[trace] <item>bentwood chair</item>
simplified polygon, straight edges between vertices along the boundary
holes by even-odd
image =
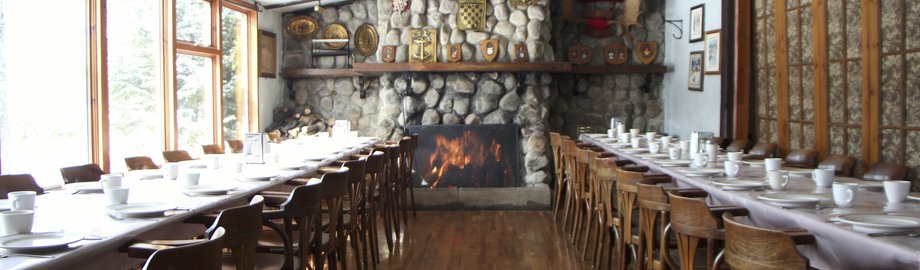
[[[744,152],[747,150],[748,140],[741,139],[737,139],[732,141],[729,145],[725,147],[725,151],[728,152]]]
[[[244,148],[244,144],[242,140],[226,140],[227,144],[231,151],[231,153],[237,154],[238,153],[243,153]]]
[[[88,182],[99,181],[101,177],[105,172],[96,164],[86,164],[84,165],[61,168],[60,171],[65,184],[81,182]]]
[[[323,182],[321,196],[326,211],[321,211],[322,215],[321,219],[317,219],[316,227],[322,229],[314,239],[314,259],[317,265],[324,265],[325,261],[328,261],[330,269],[338,269],[340,263],[342,269],[347,269],[347,259],[345,241],[347,237],[345,234],[343,205],[344,199],[348,194],[349,187],[350,183],[349,178],[350,169],[347,167],[340,168],[323,168],[319,172],[322,176]]]
[[[906,180],[907,177],[910,171],[909,167],[903,165],[885,162],[878,162],[871,166],[868,171],[864,172],[862,179],[864,180],[877,181],[900,180]]]
[[[627,252],[631,250],[637,261],[636,269],[640,269],[644,266],[641,261],[640,245],[641,239],[639,232],[640,227],[633,225],[638,225],[638,182],[648,179],[664,179],[663,176],[646,174],[649,168],[640,166],[632,167],[621,167],[617,169],[616,191],[617,205],[617,212],[622,225],[619,231],[619,238],[615,244],[617,252],[618,263],[617,263],[618,269],[626,269],[630,261]]]
[[[797,250],[796,245],[815,244],[815,237],[802,229],[786,230],[782,231],[757,227],[741,223],[730,213],[723,213],[725,241],[725,261],[732,269],[745,270],[762,270],[809,269],[809,260]]]
[[[223,149],[220,145],[216,144],[208,144],[206,145],[202,145],[202,149],[204,154],[224,154],[224,150]]]
[[[818,152],[812,149],[796,149],[798,150],[793,150],[788,153],[785,158],[785,164],[786,166],[802,168],[816,168],[818,164]]]
[[[595,248],[595,265],[599,268],[606,263],[608,266],[612,263],[613,245],[619,238],[618,232],[621,225],[617,210],[616,202],[614,193],[616,188],[617,170],[620,166],[616,158],[597,158],[595,164],[595,175],[599,189],[598,196],[601,206],[598,216],[599,225],[601,229],[600,240]]]
[[[366,201],[364,204],[366,208],[361,211],[364,235],[367,239],[366,246],[370,253],[370,264],[375,268],[379,261],[378,231],[377,224],[378,211],[382,206],[381,196],[379,191],[381,178],[382,180],[385,169],[385,157],[383,152],[376,151],[367,154],[365,168],[366,189],[364,197]]]
[[[770,143],[758,143],[751,148],[748,152],[750,158],[760,159],[771,158],[776,157],[777,153],[777,148],[776,144]]]
[[[645,269],[669,269],[674,268],[675,264],[670,255],[670,248],[668,234],[670,231],[670,214],[671,208],[666,189],[662,184],[671,183],[673,179],[661,177],[657,177],[640,181],[637,183],[638,191],[637,197],[639,212],[639,236],[640,236],[638,261],[642,265],[646,265]]]
[[[0,199],[7,199],[7,193],[17,191],[33,191],[39,194],[43,194],[44,190],[38,185],[32,175],[28,174],[19,174],[17,175],[0,175]]]
[[[283,265],[270,268],[277,269],[306,269],[310,263],[310,258],[313,257],[313,269],[322,269],[323,265],[317,261],[314,243],[322,229],[317,227],[321,213],[323,180],[316,179],[305,185],[297,186],[288,194],[269,192],[259,193],[266,198],[266,205],[271,208],[262,212],[262,224],[272,230],[264,231],[258,241],[257,252],[264,253],[276,253],[281,252],[284,256]],[[264,260],[260,259],[257,264],[261,266],[278,262],[275,258],[270,257]],[[297,259],[295,268],[295,255]],[[266,267],[259,267],[265,269],[270,269]]]
[[[138,156],[134,157],[129,157],[125,158],[125,162],[129,170],[138,170],[155,169],[159,169],[159,166],[156,165],[150,157],[144,156]]]
[[[708,206],[704,199],[709,196],[705,191],[693,189],[687,190],[675,189],[668,192],[671,209],[671,226],[676,235],[680,257],[680,270],[691,270],[695,268],[696,257],[700,241],[706,241],[707,250],[706,255],[706,269],[719,269],[722,259],[715,256],[724,239],[724,235],[722,219],[723,213],[731,213],[738,216],[749,214],[746,209],[732,206]]]
[[[222,268],[221,255],[223,243],[223,238],[225,234],[225,229],[221,227],[214,230],[209,240],[198,243],[177,247],[168,248],[154,251],[142,269],[152,270],[159,269],[182,270],[186,269],[191,270],[216,270]]]
[[[836,176],[851,177],[853,174],[856,163],[856,159],[852,157],[845,155],[828,155],[823,161],[818,164],[818,168],[825,169],[833,169]]]
[[[163,156],[165,161],[168,162],[177,162],[189,160],[193,160],[193,159],[186,150],[175,150],[173,151],[163,151]]]
[[[276,131],[274,132],[272,132],[266,133],[270,142],[276,143],[280,143],[281,141],[281,136],[280,132]]]
[[[560,200],[562,196],[562,188],[564,171],[561,158],[561,135],[556,132],[550,132],[550,140],[553,162],[553,167],[554,177],[552,183],[553,190],[554,195],[552,199],[552,203],[554,218],[557,217],[560,206]]]

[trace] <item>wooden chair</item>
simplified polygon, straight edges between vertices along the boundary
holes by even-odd
[[[773,158],[777,156],[778,149],[776,144],[770,143],[758,143],[751,148],[748,152],[750,158],[760,159],[769,158]]]
[[[264,225],[270,228],[273,232],[263,234],[259,240],[258,252],[275,253],[280,249],[284,256],[283,265],[277,268],[284,269],[294,269],[294,255],[299,258],[296,269],[306,269],[312,256],[314,269],[323,269],[322,263],[318,262],[313,241],[320,241],[319,234],[323,230],[316,225],[320,220],[322,204],[322,181],[316,181],[309,184],[295,187],[289,194],[282,194],[271,192],[263,192],[259,194],[266,198],[266,204],[276,209],[264,210],[262,214],[262,221]],[[259,261],[260,266],[267,262]]]
[[[323,265],[327,259],[331,269],[336,269],[338,264],[341,264],[342,269],[347,269],[347,261],[345,241],[346,237],[343,223],[344,217],[343,207],[344,197],[348,195],[348,191],[350,183],[348,175],[350,170],[346,166],[332,170],[322,169],[318,172],[322,175],[322,189],[321,196],[327,211],[323,211],[322,218],[317,220],[316,227],[323,229],[317,232],[313,245],[315,247],[313,256],[316,265]]]
[[[757,227],[741,223],[730,213],[723,213],[725,241],[725,261],[732,269],[747,270],[762,270],[809,269],[809,259],[797,251],[796,245],[809,244],[815,244],[815,237],[802,229],[781,231]]]
[[[398,198],[398,203],[402,218],[404,224],[408,224],[408,210],[410,206],[415,213],[414,198],[414,193],[411,186],[412,182],[411,177],[412,165],[414,153],[413,146],[413,140],[411,136],[405,136],[398,142],[399,146],[399,156],[397,164],[398,174],[396,184],[396,191]],[[409,198],[411,193],[413,193],[411,201]]]
[[[788,153],[785,158],[785,164],[786,166],[802,168],[816,168],[818,164],[818,152],[812,149],[796,149],[798,150],[793,150]]]
[[[233,154],[243,153],[244,148],[244,144],[242,140],[226,140],[226,142],[228,146]]]
[[[363,217],[362,221],[365,231],[366,243],[366,247],[370,253],[369,259],[374,267],[379,263],[378,229],[377,224],[378,211],[382,208],[382,201],[379,190],[381,180],[385,171],[385,157],[383,152],[376,151],[367,154],[365,169],[366,188],[364,197],[366,198],[365,209],[361,213]]]
[[[845,155],[830,155],[824,160],[818,164],[818,168],[827,169],[833,169],[835,172],[835,176],[852,177],[855,167],[856,163],[856,159],[852,157]]]
[[[159,269],[173,269],[178,270],[182,269],[197,270],[222,269],[221,255],[223,244],[223,237],[226,231],[222,227],[214,230],[209,240],[194,244],[157,250],[149,258],[143,268],[152,270]]]
[[[0,199],[7,199],[7,193],[17,191],[33,191],[40,195],[44,193],[44,190],[36,182],[32,175],[28,174],[19,174],[17,175],[0,175]]]
[[[399,146],[394,144],[382,144],[373,146],[373,151],[383,153],[384,161],[383,171],[377,179],[378,185],[377,190],[379,198],[379,215],[383,217],[384,233],[388,248],[392,254],[394,251],[394,242],[399,242],[400,232],[400,225],[398,217],[398,207],[397,203],[398,199],[396,191],[396,183],[398,175]]]
[[[747,150],[748,140],[738,139],[732,141],[729,145],[725,147],[725,151],[728,152],[744,152]]]
[[[202,145],[203,153],[206,154],[224,154],[224,150],[223,149],[220,145],[214,144],[208,144],[206,145]]]
[[[86,164],[84,165],[61,168],[60,171],[65,184],[81,182],[87,182],[100,181],[101,175],[106,174],[97,164]]]
[[[910,171],[909,167],[899,164],[884,162],[879,162],[872,165],[869,170],[864,173],[862,178],[863,180],[876,181],[901,180],[906,180],[908,175]]]
[[[612,257],[614,250],[613,245],[619,238],[618,232],[621,225],[617,210],[615,195],[617,172],[619,165],[617,158],[598,158],[595,162],[595,176],[600,190],[598,194],[601,206],[598,219],[601,230],[599,248],[595,246],[596,254],[596,261],[595,265],[601,266],[605,263],[609,266],[612,262]]]
[[[626,269],[630,261],[627,253],[630,249],[635,258],[640,258],[638,249],[640,242],[640,237],[637,230],[633,227],[637,212],[638,182],[646,179],[647,168],[641,167],[635,167],[631,168],[623,167],[619,167],[617,171],[616,191],[617,211],[621,226],[618,234],[620,237],[615,244],[618,261],[617,263],[618,269]],[[636,268],[641,270],[641,263],[638,263]]]
[[[610,158],[615,156],[611,153],[607,153],[601,148],[592,148],[588,149],[579,150],[576,160],[585,172],[582,185],[582,189],[584,193],[582,202],[586,220],[584,220],[584,243],[582,246],[582,260],[586,260],[589,253],[589,247],[596,247],[597,237],[600,235],[599,216],[602,206],[600,203],[600,189],[597,177],[598,158]],[[593,239],[595,243],[591,245]],[[592,232],[594,236],[592,239]]]
[[[572,140],[564,140],[562,150],[565,153],[562,155],[565,168],[566,180],[563,214],[563,231],[564,231],[571,235],[574,231],[575,210],[574,209],[577,205],[576,201],[575,178],[577,174],[576,171],[575,159],[577,146],[576,142]]]
[[[705,191],[692,189],[688,190],[675,189],[668,192],[669,200],[671,204],[671,226],[676,235],[680,257],[680,269],[685,270],[694,269],[700,240],[705,240],[707,244],[706,269],[718,269],[721,265],[722,260],[715,255],[724,238],[722,219],[722,214],[728,212],[734,215],[747,215],[747,209],[731,206],[707,206],[704,200],[709,195]]]
[[[275,143],[280,143],[282,139],[281,140],[281,135],[279,131],[275,130],[275,131],[267,133],[266,133],[268,138],[270,142]]]
[[[675,265],[670,256],[670,248],[668,234],[670,231],[670,214],[671,208],[665,188],[660,184],[671,183],[673,179],[661,177],[654,178],[648,178],[637,183],[637,199],[639,211],[639,237],[640,235],[638,261],[648,269],[672,269]]]
[[[165,161],[168,162],[177,162],[189,160],[193,160],[193,159],[186,150],[176,150],[174,151],[163,151],[163,156]]]
[[[125,158],[126,166],[131,170],[159,169],[160,167],[154,163],[150,157],[144,156],[138,156],[134,157],[129,157]]]
[[[417,212],[414,197],[414,186],[411,175],[415,167],[414,166],[416,158],[415,155],[417,151],[418,147],[419,139],[419,134],[416,133],[408,135],[411,139],[411,148],[408,152],[407,181],[408,185],[407,186],[408,190],[413,213],[413,217],[417,217]]]
[[[553,162],[554,177],[552,183],[553,190],[554,195],[552,199],[553,214],[554,218],[558,218],[558,213],[561,206],[560,202],[562,198],[563,191],[562,187],[564,183],[564,168],[561,153],[562,142],[561,135],[556,132],[550,132],[550,139]]]

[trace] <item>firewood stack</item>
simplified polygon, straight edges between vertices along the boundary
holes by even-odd
[[[327,131],[327,127],[332,125],[326,123],[334,123],[335,119],[326,120],[314,113],[311,107],[305,105],[292,109],[286,107],[275,109],[273,113],[273,122],[265,131],[269,133],[279,133],[282,138],[292,139],[312,135],[321,132]]]

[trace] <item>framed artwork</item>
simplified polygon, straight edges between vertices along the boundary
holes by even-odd
[[[714,30],[710,31],[707,31],[704,38],[705,42],[704,48],[705,52],[704,71],[705,74],[720,74],[721,45],[720,40],[720,30]]]
[[[700,4],[691,8],[690,13],[690,17],[689,42],[697,42],[703,40],[704,32],[704,5]]]
[[[689,64],[689,71],[688,86],[689,90],[702,91],[703,81],[703,69],[704,55],[703,51],[694,51],[690,53]]]
[[[276,57],[276,34],[265,30],[260,30],[258,38],[258,71],[260,77],[269,77],[273,78],[276,77],[277,70]]]

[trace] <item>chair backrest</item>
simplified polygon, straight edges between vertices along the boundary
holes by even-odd
[[[171,269],[179,270],[183,269],[196,270],[200,269],[205,270],[218,269],[222,268],[222,262],[221,254],[223,246],[223,237],[226,231],[222,228],[217,228],[211,235],[210,240],[199,243],[177,247],[164,249],[154,252],[145,264],[143,269]]]
[[[840,176],[851,177],[854,171],[856,163],[856,159],[852,157],[845,155],[830,155],[818,164],[818,168],[827,169],[833,169],[836,176]]]
[[[262,232],[262,221],[261,216],[264,203],[264,198],[258,195],[253,197],[248,205],[233,207],[221,211],[216,220],[208,230],[209,233],[213,232],[219,228],[225,229],[225,235],[223,241],[223,247],[231,249],[237,269],[253,269],[255,252],[258,239]]]
[[[334,170],[323,169],[321,170],[322,176],[322,197],[325,199],[340,199],[348,194],[349,176],[350,169],[346,167],[341,167]]]
[[[125,162],[129,170],[136,170],[155,169],[159,169],[159,166],[155,164],[151,158],[146,156],[138,156],[134,157],[129,157],[125,158]]]
[[[809,260],[798,252],[792,239],[784,232],[752,226],[738,222],[729,212],[723,215],[725,238],[725,259],[732,269],[748,270],[763,269],[807,269],[809,265]]]
[[[270,142],[276,143],[280,143],[281,141],[281,136],[280,131],[276,130],[275,131],[267,133],[266,133]]]
[[[231,151],[231,153],[243,153],[244,147],[243,141],[241,140],[226,140],[227,144]]]
[[[670,179],[663,179],[657,178],[655,179],[648,179],[637,182],[637,198],[639,207],[659,211],[670,211],[670,205],[667,194],[664,188],[659,184],[672,182]]]
[[[906,166],[898,164],[885,162],[878,162],[871,166],[869,170],[864,173],[862,179],[865,180],[876,181],[899,180],[906,180],[910,170],[910,168]]]
[[[175,150],[173,151],[163,151],[163,156],[165,161],[168,162],[178,162],[182,161],[191,160],[193,159],[186,150]]]
[[[15,191],[34,191],[38,194],[43,194],[44,190],[38,185],[33,177],[29,174],[20,174],[18,175],[0,175],[0,199],[7,199],[7,193]]]
[[[758,143],[749,150],[749,154],[751,158],[759,158],[759,159],[776,157],[777,153],[777,148],[776,144],[770,143]]]
[[[730,152],[744,152],[747,150],[748,140],[741,139],[737,139],[732,141],[732,143],[725,147],[725,151]]]
[[[793,150],[788,153],[785,158],[785,165],[787,166],[803,168],[816,168],[818,164],[818,152],[812,149],[796,149],[798,150]]]
[[[322,200],[322,190],[325,183],[321,181],[317,183],[298,186],[293,189],[286,201],[281,204],[281,207],[284,211],[284,215],[287,217],[296,218],[314,215],[321,213]]]
[[[668,192],[671,209],[671,224],[673,229],[678,233],[704,238],[717,239],[722,239],[723,235],[719,230],[721,225],[719,221],[711,214],[709,206],[704,201],[708,194],[703,191],[697,190],[688,191],[675,189]]]
[[[206,145],[202,145],[202,149],[204,154],[224,154],[224,150],[223,149],[220,145],[214,144],[208,144]]]
[[[86,164],[84,165],[61,168],[60,170],[65,184],[80,182],[88,182],[99,181],[101,177],[105,173],[98,165],[94,164]]]

